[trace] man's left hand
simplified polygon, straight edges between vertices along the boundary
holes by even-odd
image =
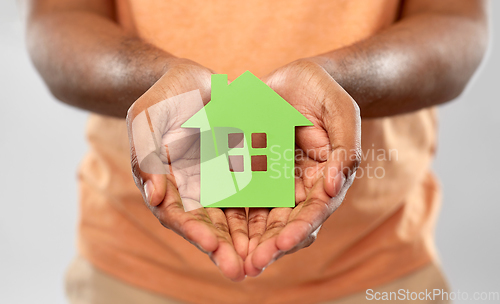
[[[245,273],[250,276],[257,276],[274,261],[282,256],[308,246],[314,241],[322,224],[341,204],[347,190],[351,185],[361,158],[361,119],[358,105],[351,97],[320,65],[320,59],[304,59],[289,64],[273,72],[263,79],[267,84],[312,122],[314,126],[297,128],[296,137],[295,180],[296,204],[295,208],[250,208],[248,218],[249,228],[249,253],[245,261]]]

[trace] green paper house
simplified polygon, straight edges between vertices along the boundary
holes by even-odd
[[[248,71],[241,75],[229,85],[227,75],[217,74],[212,76],[211,101],[181,126],[185,128],[200,128],[200,188],[200,204],[205,207],[295,207],[294,173],[295,127],[312,125],[312,123],[257,77]]]

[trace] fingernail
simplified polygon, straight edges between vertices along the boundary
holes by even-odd
[[[146,200],[148,204],[151,204],[152,199],[155,188],[154,185],[151,180],[147,180],[144,187],[144,191],[146,196]]]
[[[278,251],[274,253],[272,257],[270,262],[262,269],[262,271],[276,261],[283,253],[283,251],[279,250]]]
[[[340,192],[346,180],[346,178],[342,171],[341,171],[337,173],[333,179],[334,191],[334,193],[333,197],[336,197]]]
[[[279,250],[273,254],[272,259],[273,260],[274,260],[280,255],[284,252],[280,250]]]
[[[214,258],[212,258],[213,263],[218,267],[219,265],[218,261]]]

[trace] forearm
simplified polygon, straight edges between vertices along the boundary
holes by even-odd
[[[400,114],[449,101],[459,95],[478,66],[486,49],[488,39],[487,32],[487,22],[485,16],[466,16],[458,14],[432,13],[420,13],[404,17],[393,26],[377,35],[350,46],[319,56],[319,60],[332,77],[354,98],[360,107],[362,117],[379,117]]]
[[[130,105],[162,76],[168,67],[168,63],[171,55],[127,33],[113,21],[93,12],[81,11],[63,11],[31,17],[28,23],[27,32],[28,45],[32,60],[55,97],[68,104],[98,113],[124,118]]]

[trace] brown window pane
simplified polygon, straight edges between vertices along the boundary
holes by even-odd
[[[228,136],[228,147],[231,148],[243,148],[244,146],[244,134],[242,133],[229,133]]]
[[[251,137],[252,143],[252,148],[266,148],[267,146],[267,138],[266,133],[252,133]]]
[[[229,155],[229,170],[232,172],[243,172],[244,170],[244,160],[242,155]]]
[[[267,171],[267,156],[265,155],[253,155],[255,156],[251,156],[251,170],[254,171]]]

